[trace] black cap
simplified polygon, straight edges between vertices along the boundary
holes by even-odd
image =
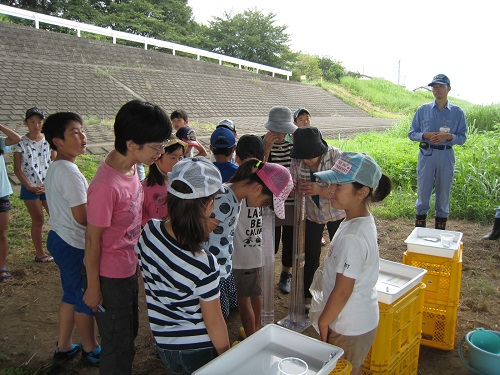
[[[26,112],[25,120],[34,115],[38,115],[39,116],[43,119],[45,119],[45,115],[43,110],[39,108],[35,107],[29,108]]]

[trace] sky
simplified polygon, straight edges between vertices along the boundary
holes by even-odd
[[[500,57],[498,17],[500,6],[496,1],[486,0],[465,1],[449,0],[422,0],[410,2],[398,0],[345,0],[339,1],[317,0],[300,1],[280,0],[187,0],[197,23],[205,23],[226,12],[238,13],[248,9],[257,9],[265,14],[276,13],[275,25],[287,26],[286,32],[290,35],[290,46],[293,51],[329,57],[341,63],[348,70],[398,83],[410,90],[427,85],[435,74],[446,74],[451,80],[450,96],[485,105],[500,103]]]

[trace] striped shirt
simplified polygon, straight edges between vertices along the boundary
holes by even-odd
[[[314,201],[312,196],[305,196],[306,216],[307,219],[320,224],[324,224],[331,221],[336,221],[345,217],[345,212],[341,210],[332,207],[330,199],[322,196],[315,196],[317,200],[319,199],[318,204]],[[295,187],[298,180],[307,182],[311,181],[311,169],[304,163],[302,159],[292,159],[290,170]],[[341,150],[332,146],[328,146],[328,151],[324,154],[320,156],[318,171],[325,171],[332,168],[336,161],[342,154]]]
[[[267,161],[270,162],[280,164],[290,170],[291,160],[290,154],[293,146],[294,145],[286,140],[281,143],[275,143],[271,149],[269,157]],[[285,200],[285,205],[294,205],[294,195],[292,194]]]
[[[145,226],[136,247],[139,257],[139,263],[144,282],[150,327],[159,348],[170,350],[182,350],[206,348],[213,347],[205,325],[201,311],[200,301],[210,301],[219,298],[219,267],[215,258],[210,252],[206,251],[194,255],[169,235],[162,220],[152,219]]]

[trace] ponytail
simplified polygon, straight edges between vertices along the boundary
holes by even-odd
[[[237,169],[235,173],[228,182],[233,183],[242,181],[246,181],[246,185],[255,182],[262,186],[262,194],[264,194],[272,197],[273,193],[255,172],[263,167],[265,163],[255,158],[249,158],[244,161]]]
[[[375,190],[369,186],[369,195],[365,198],[369,202],[379,202],[386,198],[390,193],[392,189],[392,182],[390,178],[384,174],[382,174],[377,187]],[[353,185],[356,190],[359,190],[366,185],[361,184],[357,182],[353,182]]]

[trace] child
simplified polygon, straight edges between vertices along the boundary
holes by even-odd
[[[161,360],[168,369],[179,374],[190,374],[230,348],[227,327],[221,312],[219,292],[219,266],[214,256],[200,245],[207,240],[210,231],[208,221],[214,205],[214,199],[222,187],[221,176],[216,167],[205,158],[188,158],[177,163],[168,175],[168,195],[166,201],[170,214],[168,220],[151,219],[145,226],[136,248],[146,291],[150,327],[155,339]]]
[[[284,138],[289,134],[291,134],[298,128],[293,122],[292,114],[289,108],[280,106],[271,108],[269,114],[269,118],[265,126],[268,131],[264,137],[264,145],[265,155],[264,160],[271,162],[277,163],[289,169],[291,161],[290,154],[293,144]],[[280,240],[282,241],[282,270],[279,280],[279,286],[281,291],[286,294],[290,293],[291,285],[291,275],[290,271],[292,266],[293,238],[294,214],[294,197],[290,196],[285,203],[286,215],[285,220],[276,219],[275,224],[275,253],[278,251]]]
[[[10,185],[3,155],[5,151],[10,150],[10,146],[17,143],[21,140],[21,136],[12,130],[0,124],[0,131],[4,133],[7,137],[0,137],[0,283],[7,283],[13,281],[14,277],[10,273],[6,267],[8,251],[8,246],[7,231],[10,215],[11,205],[9,195],[13,193],[11,185]]]
[[[131,374],[135,350],[134,342],[138,329],[138,283],[137,272],[138,260],[134,248],[140,235],[141,227],[143,191],[136,173],[136,164],[140,162],[150,166],[164,153],[165,143],[172,131],[171,123],[166,113],[159,107],[149,103],[137,100],[132,100],[121,107],[116,116],[114,125],[115,147],[102,161],[88,189],[87,210],[87,227],[85,239],[85,263],[88,285],[83,298],[86,304],[95,312],[100,311],[96,316],[101,340],[100,374]]]
[[[324,229],[326,224],[331,241],[345,215],[344,211],[334,208],[330,202],[328,189],[315,183],[314,173],[321,171],[329,170],[341,156],[341,150],[332,146],[328,146],[322,137],[320,132],[317,128],[309,126],[299,128],[293,133],[294,141],[294,146],[291,153],[292,160],[290,170],[295,185],[305,197],[305,234],[304,245],[305,253],[304,276],[304,293],[306,310],[310,307],[311,295],[309,290],[314,274],[320,263],[321,241]]]
[[[303,108],[298,108],[294,113],[293,117],[294,119],[294,124],[299,128],[309,126],[311,126],[311,115],[309,111],[307,109]]]
[[[392,186],[391,180],[381,172],[379,165],[368,155],[350,152],[344,152],[331,170],[315,173],[316,177],[329,184],[331,202],[333,207],[344,210],[346,215],[332,241],[324,262],[323,271],[323,294],[326,304],[318,320],[318,324],[321,340],[343,348],[345,357],[353,366],[352,374],[361,374],[361,366],[375,338],[378,324],[379,315],[376,286],[379,269],[379,251],[377,241],[377,231],[374,219],[369,210],[368,203],[381,201],[390,193]]]
[[[14,171],[21,184],[20,198],[24,201],[30,215],[32,221],[31,228],[31,235],[36,254],[34,261],[43,263],[52,262],[54,259],[43,250],[42,239],[42,232],[44,221],[43,207],[49,213],[45,195],[44,180],[51,161],[55,156],[55,151],[50,149],[49,143],[45,139],[41,132],[42,122],[45,117],[44,112],[36,106],[27,110],[24,123],[28,128],[28,132],[14,148]]]
[[[234,228],[238,218],[240,202],[244,199],[249,207],[265,207],[274,205],[274,209],[277,216],[283,220],[285,216],[284,201],[293,187],[293,185],[289,171],[281,165],[273,163],[265,163],[253,158],[247,160],[239,166],[236,172],[228,183],[224,185],[223,192],[219,193],[216,199],[214,208],[211,218],[213,227],[209,240],[205,245],[207,249],[215,255],[220,266],[220,274],[221,304],[224,317],[229,317],[230,307],[237,307],[236,289],[232,272],[232,261]]]
[[[188,144],[175,137],[170,137],[166,143],[165,152],[157,161],[150,166],[147,178],[142,184],[144,193],[144,198],[142,212],[142,227],[152,218],[166,219],[168,215],[168,210],[165,201],[167,194],[167,173],[172,171],[173,166],[182,159]]]
[[[62,300],[59,306],[58,339],[53,359],[59,360],[72,358],[82,349],[82,357],[94,364],[99,364],[100,347],[97,342],[94,326],[94,317],[92,311],[83,301],[84,280],[81,271],[83,263],[85,244],[85,233],[87,221],[87,181],[81,173],[75,163],[76,157],[85,153],[87,140],[82,125],[82,120],[79,115],[69,112],[59,112],[48,117],[44,123],[42,130],[53,151],[57,151],[57,156],[48,169],[45,187],[49,209],[52,214],[49,219],[51,229],[48,234],[47,241],[47,247],[59,268],[63,292]],[[72,344],[72,335],[75,324],[80,334],[83,348],[78,344]]]
[[[236,287],[238,308],[242,325],[240,329],[240,335],[244,338],[256,332],[260,327],[262,306],[261,273],[263,265],[262,250],[262,207],[248,207],[246,199],[241,201],[240,213],[234,235],[233,272]],[[264,155],[264,147],[262,139],[255,135],[243,135],[239,140],[236,147],[236,162],[241,165],[246,159],[253,158],[262,159]]]
[[[224,127],[220,127],[215,129],[210,138],[210,149],[215,159],[214,165],[219,169],[224,183],[228,181],[234,174],[238,166],[231,162],[232,156],[236,146],[236,140],[232,131]]]
[[[195,148],[198,152],[197,156],[207,156],[207,152],[205,148],[197,140],[195,130],[189,126],[188,117],[187,113],[183,110],[176,110],[171,113],[170,117],[173,126],[176,132],[176,136],[180,139],[189,144],[189,148],[185,151],[185,156],[193,157],[194,152]]]

